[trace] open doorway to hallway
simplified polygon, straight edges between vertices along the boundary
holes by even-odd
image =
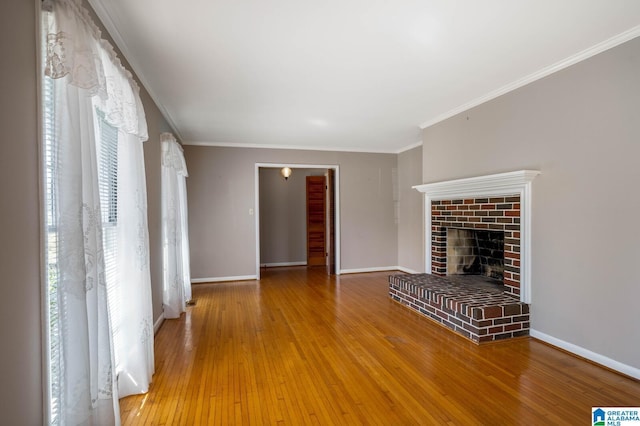
[[[335,165],[269,164],[256,164],[256,275],[260,278],[260,268],[281,266],[316,265],[324,266],[328,273],[340,273],[339,224],[339,168]],[[308,181],[318,182],[322,181],[321,186],[315,184],[313,191],[312,200],[308,201]],[[280,172],[284,166],[293,169],[291,174],[286,180]]]

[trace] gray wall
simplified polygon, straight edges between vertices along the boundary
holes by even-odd
[[[640,37],[620,46],[424,130],[423,135],[423,181],[429,182],[523,169],[537,169],[543,173],[533,181],[532,294],[532,329],[640,369],[640,328],[638,324],[638,302],[640,298],[638,271],[640,229],[632,220],[640,209],[637,185],[640,181]]]
[[[306,176],[323,176],[327,169],[294,169],[292,175],[286,180],[282,177],[280,168],[259,168],[259,204],[260,226],[260,264],[298,263],[307,261],[306,242]]]
[[[391,175],[397,161],[396,155],[357,153],[192,146],[185,146],[185,155],[190,175],[187,181],[189,212],[191,259],[191,273],[193,278],[215,278],[254,275],[256,258],[255,219],[248,211],[255,208],[255,163],[284,163],[340,166],[341,252],[341,269],[350,269],[395,266],[397,262],[397,227],[394,220],[392,180]]]
[[[422,147],[417,147],[399,154],[397,162],[398,172],[398,266],[417,272],[424,272],[424,203],[422,194],[411,187],[422,183]]]
[[[0,190],[3,200],[0,210],[0,225],[4,228],[0,257],[0,269],[2,276],[0,283],[0,335],[5,343],[0,353],[0,375],[2,382],[0,397],[2,402],[1,423],[16,425],[34,425],[43,423],[43,394],[44,390],[41,297],[39,160],[37,78],[39,71],[37,67],[36,26],[37,14],[35,1],[7,0],[3,4],[3,12],[0,16],[0,53],[6,60],[0,68],[0,117],[5,141],[0,144]],[[148,122],[150,139],[145,144],[145,157],[148,191],[152,281],[154,306],[154,321],[161,315],[161,249],[159,229],[160,201],[160,162],[159,133],[170,129],[143,88],[141,94]]]
[[[0,146],[0,192],[2,199],[0,210],[0,225],[3,229],[0,250],[0,333],[3,343],[0,352],[0,398],[2,402],[1,423],[15,425],[34,425],[42,423],[42,367],[40,275],[39,164],[38,138],[36,40],[36,14],[34,1],[5,0],[0,17],[0,54],[3,58],[0,71],[0,120],[3,136]]]

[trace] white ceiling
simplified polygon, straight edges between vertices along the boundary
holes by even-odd
[[[420,141],[420,129],[629,39],[640,36],[640,0],[328,0],[324,1],[290,0],[89,0],[133,68],[185,144],[313,148],[395,153]]]

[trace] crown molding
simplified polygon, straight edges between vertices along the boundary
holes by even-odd
[[[528,84],[548,76],[552,74],[626,42],[640,36],[640,24],[626,31],[582,51],[570,56],[565,59],[526,76],[462,105],[422,123],[419,127],[423,130],[458,114],[468,110]]]
[[[397,154],[407,149],[408,148],[402,148],[401,150],[391,149],[374,149],[347,147],[308,146],[276,144],[256,144],[240,143],[218,142],[192,141],[185,141],[183,145],[199,146],[218,147],[244,148],[263,149],[301,150],[339,152],[369,153],[386,154]],[[409,149],[410,149],[416,146],[411,145]]]
[[[415,143],[404,147],[394,152],[394,153],[399,154],[421,146],[423,145],[423,141],[419,141]]]

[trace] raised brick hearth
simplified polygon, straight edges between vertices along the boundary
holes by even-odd
[[[441,277],[429,274],[400,274],[389,276],[389,293],[392,299],[425,316],[445,326],[476,343],[483,343],[528,335],[530,326],[528,305],[519,301],[517,297],[504,291],[500,287],[488,283],[484,284],[475,282],[471,284],[462,276]]]

